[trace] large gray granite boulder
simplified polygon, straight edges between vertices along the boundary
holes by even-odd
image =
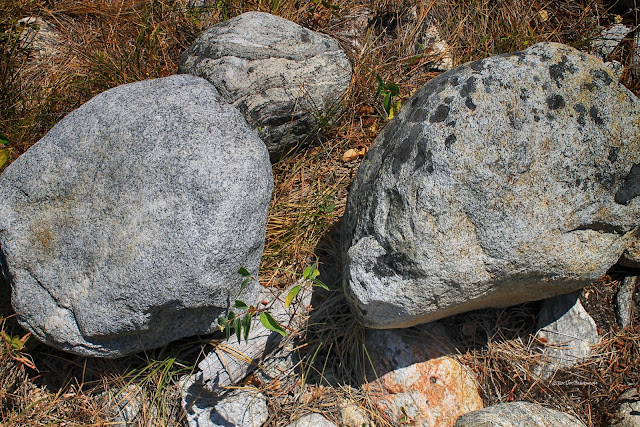
[[[499,404],[464,414],[455,422],[455,427],[585,427],[584,423],[574,417],[562,412],[544,407],[537,404],[521,401],[508,403]]]
[[[268,152],[236,109],[222,101],[213,86],[203,79],[184,75],[129,84],[102,93],[71,113],[0,175],[0,242],[13,287],[13,304],[21,324],[49,345],[82,355],[116,357],[162,345],[182,337],[211,332],[217,328],[217,317],[226,311],[237,295],[242,278],[237,272],[242,266],[256,273],[264,245],[266,216],[273,184]],[[258,284],[254,284],[245,291],[245,301],[258,297]]]
[[[640,216],[640,101],[614,80],[608,70],[595,58],[559,44],[541,43],[521,52],[491,57],[458,67],[435,78],[414,94],[374,143],[360,167],[350,191],[343,227],[344,274],[346,291],[364,325],[377,328],[404,327],[475,309],[505,306],[571,292],[594,281],[613,265],[635,237]]]
[[[273,159],[277,160],[288,148],[303,142],[317,129],[318,117],[331,118],[351,82],[351,66],[346,54],[336,40],[326,35],[314,32],[277,16],[260,12],[248,12],[212,27],[200,35],[192,46],[181,56],[178,72],[188,73],[205,78],[216,86],[223,98],[237,107],[265,143]]]

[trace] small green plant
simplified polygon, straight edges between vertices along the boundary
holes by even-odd
[[[23,351],[25,345],[31,334],[30,332],[21,337],[10,335],[3,331],[0,331],[0,340],[2,343],[2,349],[0,349],[0,353],[32,369],[36,369],[35,365],[28,355],[24,354]]]
[[[228,316],[220,316],[218,319],[218,324],[221,331],[225,333],[228,341],[232,333],[236,336],[239,344],[243,338],[247,343],[253,317],[258,315],[261,323],[266,329],[276,332],[283,336],[287,336],[288,332],[269,312],[269,307],[265,308],[257,308],[253,305],[249,305],[239,298],[246,287],[250,282],[256,280],[246,268],[240,268],[237,273],[245,278],[241,285],[233,305],[233,309],[229,311]],[[316,277],[320,276],[317,262],[303,270],[303,282],[295,286],[290,290],[285,299],[285,307],[288,308],[300,291],[303,285],[308,285],[320,287],[326,290],[330,289]],[[233,310],[242,310],[238,314]]]
[[[11,152],[11,148],[9,146],[10,142],[7,136],[1,133],[0,134],[0,171],[9,161]]]
[[[383,107],[387,116],[389,120],[393,118],[401,106],[399,99],[394,102],[394,98],[398,97],[400,93],[400,89],[397,83],[389,81],[385,82],[379,75],[376,75],[376,78],[378,86],[376,94],[376,98],[381,95],[383,96]]]

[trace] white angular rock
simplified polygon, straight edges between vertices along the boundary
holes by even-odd
[[[522,401],[495,405],[462,415],[455,423],[455,427],[585,427],[584,423],[574,417],[559,411],[547,408],[537,404]]]
[[[307,140],[317,128],[318,117],[334,113],[351,80],[351,65],[345,53],[338,43],[329,36],[314,32],[278,16],[260,12],[247,12],[210,28],[199,37],[180,59],[179,72],[204,77],[218,89],[223,98],[237,107],[267,146],[272,158],[277,159],[289,148]]]
[[[595,322],[582,306],[577,294],[568,294],[546,299],[538,316],[538,330],[536,338],[545,344],[542,354],[542,361],[537,370],[536,374],[545,379],[552,377],[559,370],[577,365],[584,360],[589,358],[593,347],[599,343],[600,339]]]
[[[13,286],[13,304],[20,322],[41,340],[60,349],[87,356],[117,357],[162,345],[183,337],[216,331],[218,315],[225,313],[237,294],[243,278],[237,273],[240,266],[256,273],[264,245],[266,216],[273,185],[268,152],[237,110],[220,99],[214,87],[202,78],[184,75],[129,84],[105,91],[68,115],[45,136],[5,170],[0,179],[0,243]],[[243,296],[252,303],[258,294],[258,284],[250,285]]]
[[[615,24],[609,28],[603,29],[599,37],[595,38],[592,42],[592,46],[594,53],[604,59],[615,50],[628,33],[629,34],[633,29],[622,24]]]
[[[312,413],[314,414],[309,414],[302,417],[287,426],[288,427],[337,427],[336,425],[328,420],[320,414]]]
[[[358,316],[366,326],[381,328],[405,327],[476,309],[507,306],[570,292],[593,282],[608,270],[635,238],[640,217],[640,102],[630,91],[618,84],[600,60],[560,44],[542,43],[520,52],[492,57],[460,66],[431,80],[411,98],[381,134],[361,164],[350,191],[342,231],[345,288]]]
[[[231,391],[223,399],[211,394],[200,385],[185,377],[180,385],[183,398],[182,403],[187,415],[186,419],[188,427],[228,427],[232,426],[245,427],[260,427],[268,420],[268,410],[265,396],[256,390],[244,388]]]

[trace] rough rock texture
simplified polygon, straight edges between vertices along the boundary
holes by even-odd
[[[621,265],[629,268],[640,269],[640,240],[636,240],[632,241],[629,247],[626,248],[618,262]]]
[[[328,420],[320,414],[312,413],[314,414],[309,414],[302,417],[296,421],[288,425],[287,427],[336,427],[336,425]]]
[[[620,427],[640,427],[640,395],[636,389],[630,389],[622,395],[620,400],[621,402],[617,412],[616,410],[617,419],[610,423],[611,426]]]
[[[593,346],[599,344],[600,340],[595,322],[582,306],[577,294],[573,293],[554,297],[545,300],[537,319],[538,325],[537,339],[545,344],[540,364],[536,374],[544,378],[550,378],[560,369],[574,366],[590,357]]]
[[[638,281],[638,277],[625,277],[623,281],[622,285],[616,295],[615,301],[616,309],[616,316],[618,324],[623,328],[624,328],[630,325],[636,308],[634,302],[633,297]]]
[[[392,420],[400,420],[405,414],[414,426],[441,426],[452,425],[460,415],[483,407],[473,375],[469,374],[462,365],[452,358],[444,355],[449,346],[447,342],[436,337],[399,330],[369,331],[366,337],[366,346],[376,371],[368,374],[369,382],[362,386],[374,405]]]
[[[375,427],[376,424],[372,421],[367,411],[354,401],[344,401],[340,406],[341,426],[358,427]]]
[[[404,327],[475,309],[506,306],[570,292],[592,283],[614,264],[634,237],[640,217],[640,102],[625,88],[617,83],[598,59],[560,44],[542,43],[521,52],[497,56],[460,66],[435,78],[414,94],[369,150],[352,185],[344,219],[343,242],[345,288],[359,316],[366,326],[381,328]]]
[[[312,31],[277,16],[260,12],[248,12],[212,27],[202,34],[180,59],[179,72],[192,74],[205,78],[215,85],[225,99],[241,110],[251,127],[256,130],[274,159],[278,159],[287,148],[302,142],[317,128],[317,117],[328,114],[330,110],[335,111],[351,80],[351,65],[345,53],[335,39]]]
[[[260,392],[244,388],[235,390],[220,398],[209,393],[201,387],[187,379],[181,385],[183,399],[182,403],[187,415],[186,422],[189,427],[228,427],[232,426],[247,427],[260,427],[268,420],[268,410],[265,396]]]
[[[13,304],[22,325],[50,345],[82,355],[116,357],[165,344],[179,338],[216,330],[218,316],[227,310],[239,290],[242,277],[236,273],[241,266],[256,273],[264,245],[266,216],[273,183],[267,150],[236,109],[221,101],[214,87],[200,77],[174,76],[120,86],[97,96],[67,116],[0,176],[0,243],[13,284]],[[253,301],[257,296],[257,284],[252,284],[244,293],[244,300]]]
[[[454,427],[586,427],[581,421],[574,417],[567,414],[532,403],[522,401],[500,404],[482,409],[462,415],[456,422]]]

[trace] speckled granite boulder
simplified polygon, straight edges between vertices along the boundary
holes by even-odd
[[[47,135],[7,168],[0,178],[0,242],[13,287],[13,304],[21,324],[50,345],[81,355],[116,357],[159,346],[181,337],[212,332],[217,326],[216,320],[236,297],[242,278],[236,271],[242,266],[256,273],[264,245],[266,216],[273,184],[268,152],[237,110],[220,99],[215,88],[202,78],[184,75],[129,84],[103,92],[64,118]],[[252,285],[244,296],[247,301],[257,297],[258,285]]]
[[[289,148],[306,140],[317,128],[317,117],[333,113],[349,86],[351,78],[351,66],[346,54],[336,40],[328,36],[309,30],[278,16],[260,12],[248,12],[212,27],[199,36],[195,43],[180,57],[179,72],[188,73],[205,78],[216,86],[223,98],[238,108],[251,126],[265,143],[273,159],[277,160]]]
[[[574,417],[562,412],[547,408],[537,404],[522,401],[510,403],[500,404],[471,412],[461,416],[455,423],[455,427],[586,427],[581,421]]]
[[[346,291],[364,325],[377,328],[404,327],[475,309],[506,306],[570,292],[593,282],[611,267],[634,239],[640,219],[640,101],[625,88],[617,83],[598,59],[559,44],[541,43],[521,52],[491,57],[458,67],[431,80],[411,98],[375,142],[360,167],[350,191],[343,227],[344,278]]]

